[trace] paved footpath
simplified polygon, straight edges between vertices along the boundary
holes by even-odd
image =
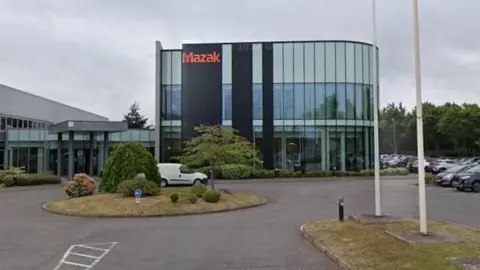
[[[60,190],[40,190],[0,193],[0,243],[0,270],[104,269],[147,270],[156,269],[181,270],[228,269],[277,270],[290,269],[339,269],[299,236],[299,228],[303,223],[318,219],[337,218],[337,197],[345,196],[347,214],[373,212],[373,181],[349,180],[344,181],[324,181],[243,183],[231,184],[222,182],[217,186],[235,191],[253,192],[266,197],[270,201],[264,206],[235,212],[183,217],[131,219],[90,219],[58,216],[43,212],[40,208],[41,203],[50,199],[65,197]],[[416,215],[416,189],[406,181],[383,181],[385,213],[394,213],[404,216]],[[451,196],[456,198],[448,204],[457,204],[463,200],[470,203],[479,198],[472,194],[450,193],[446,190],[429,190],[428,198],[438,207],[431,209],[431,216],[438,216],[439,206],[458,211],[462,206],[447,206],[441,198]],[[470,225],[480,224],[476,217],[468,217],[460,212],[453,217],[457,222],[466,221]],[[72,268],[64,262],[73,262],[85,268]],[[94,247],[101,249],[95,254]]]

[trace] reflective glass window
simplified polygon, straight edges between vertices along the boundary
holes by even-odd
[[[323,83],[316,83],[315,86],[315,107],[316,105],[315,112],[315,119],[325,119],[326,117],[326,85]]]
[[[348,42],[346,44],[345,55],[346,61],[346,82],[353,83],[355,82],[355,47],[354,43]]]
[[[294,82],[299,83],[297,82],[303,83],[304,81],[304,43],[294,43]]]
[[[2,130],[6,129],[6,117],[1,117],[0,115],[0,129]]]
[[[252,47],[252,77],[253,83],[262,83],[263,74],[262,73],[262,44],[253,44]]]
[[[232,82],[232,45],[230,44],[226,44],[222,45],[222,83],[225,84],[231,84]]]
[[[172,52],[170,51],[162,51],[161,55],[162,67],[162,84],[168,85],[166,84],[171,84],[172,82],[171,77],[172,79]]]
[[[284,119],[294,119],[294,98],[295,100],[294,91],[294,85],[291,83],[287,83],[289,84],[284,84],[283,94],[284,106],[283,110],[284,112]]]
[[[172,87],[171,85],[167,85],[166,88],[166,97],[165,102],[166,114],[166,118],[167,120],[171,120],[172,112]]]
[[[283,44],[273,44],[273,79],[274,83],[279,83],[283,82]]]
[[[312,83],[306,83],[305,86],[305,119],[315,119],[315,106],[316,102],[315,97],[315,85]]]
[[[362,86],[363,88],[363,119],[366,120],[370,120],[369,113],[370,115],[370,108],[369,104],[370,100],[370,87],[366,86]]]
[[[161,89],[161,95],[162,93],[161,102],[162,100],[161,112],[164,118],[166,116],[167,104],[167,88],[166,86],[162,86]]]
[[[294,105],[295,103],[294,112],[294,118],[297,119],[304,119],[305,117],[305,95],[304,84],[302,83],[298,83],[294,84]]]
[[[358,83],[363,83],[363,49],[362,44],[355,44],[355,82]]]
[[[263,118],[263,101],[262,84],[254,84],[253,87],[253,102],[252,100],[253,108],[253,120],[262,120]]]
[[[181,86],[179,85],[173,85],[172,88],[172,97],[171,114],[171,118],[169,119],[176,120],[181,120]]]
[[[345,119],[346,115],[346,84],[342,83],[337,83],[336,86],[336,100],[337,110],[336,118],[339,119]]]
[[[371,61],[370,46],[366,45],[363,45],[363,83],[368,84],[370,84],[370,79],[371,81],[370,74],[370,63]]]
[[[305,43],[304,46],[304,81],[307,82],[314,82],[315,72],[315,66],[314,68],[315,60],[315,50],[314,43]]]
[[[333,42],[328,42],[326,43],[325,44],[325,56],[326,62],[325,66],[326,70],[326,82],[335,82],[336,78],[336,68],[335,63],[336,65],[335,52],[335,43]]]
[[[345,82],[346,80],[346,65],[345,46],[345,42],[338,42],[334,45],[336,46],[335,52],[336,66],[336,82]]]
[[[361,120],[359,119],[364,119],[363,108],[364,110],[363,99],[363,86],[359,84],[355,84],[355,113],[356,117],[355,118]]]
[[[273,101],[274,109],[274,119],[283,119],[283,108],[284,104],[283,100],[283,84],[274,84],[274,88],[273,91],[274,91],[273,95],[274,103]]]
[[[355,119],[355,85],[351,83],[348,83],[346,86],[346,119]]]
[[[223,84],[222,87],[222,119],[225,120],[231,120],[232,118],[232,85],[230,84]]]
[[[172,63],[171,65],[172,69],[172,73],[171,84],[181,84],[182,63],[181,65],[182,58],[181,51],[175,51],[173,52],[172,53]]]
[[[326,96],[325,100],[326,110],[325,108],[326,115],[326,119],[335,119],[336,117],[336,106],[337,101],[336,92],[336,87],[335,83],[327,83],[326,86]]]
[[[284,60],[283,67],[283,81],[288,83],[292,83],[294,78],[294,61],[293,57],[294,53],[293,47],[293,43],[284,43],[283,48],[283,62]]]
[[[314,52],[315,50],[315,65],[314,63],[315,69],[315,82],[325,82],[325,43],[323,42],[317,42],[319,43],[315,43]]]

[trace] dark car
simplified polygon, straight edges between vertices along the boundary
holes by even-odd
[[[480,165],[478,165],[471,168],[466,171],[461,173],[455,174],[451,182],[453,187],[454,187],[459,191],[472,190],[470,191],[476,192],[480,192]]]
[[[462,173],[477,165],[455,165],[446,170],[442,172],[437,174],[435,177],[435,184],[442,186],[452,186],[452,181],[455,175],[459,173]]]

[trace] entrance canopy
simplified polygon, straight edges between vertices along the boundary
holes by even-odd
[[[48,130],[50,134],[67,132],[71,131],[78,132],[120,132],[128,130],[128,125],[126,122],[118,121],[65,121],[49,126]]]
[[[63,133],[69,133],[67,145],[68,151],[67,159],[68,173],[69,180],[73,179],[74,171],[74,137],[75,133],[89,133],[90,139],[87,161],[88,159],[88,171],[89,175],[93,176],[93,164],[94,142],[96,133],[103,133],[103,163],[105,163],[108,157],[108,134],[112,132],[120,132],[128,130],[128,125],[126,122],[116,121],[65,121],[53,125],[48,128],[48,132],[51,134],[58,134],[57,141],[57,175],[61,177],[63,156],[61,151],[63,142],[62,141]]]

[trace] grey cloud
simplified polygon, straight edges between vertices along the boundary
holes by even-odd
[[[323,0],[319,1],[299,0],[295,2],[280,0],[259,1],[181,0],[176,1],[156,0],[131,1],[127,0],[82,0],[22,1],[0,0],[0,82],[117,119],[126,111],[133,100],[140,101],[143,111],[152,118],[154,114],[154,58],[154,40],[161,40],[165,47],[178,48],[183,41],[191,40],[208,42],[217,41],[316,39],[349,39],[370,42],[372,37],[371,26],[371,0]],[[443,0],[421,0],[420,3],[423,81],[424,99],[439,103],[447,101],[480,101],[480,94],[475,88],[480,59],[478,47],[479,40],[477,26],[480,21],[476,13],[480,6],[480,2],[473,0],[465,0],[458,2]],[[414,106],[413,70],[412,9],[411,1],[395,1],[377,0],[378,44],[380,48],[381,86],[381,102],[402,101],[409,106]]]

